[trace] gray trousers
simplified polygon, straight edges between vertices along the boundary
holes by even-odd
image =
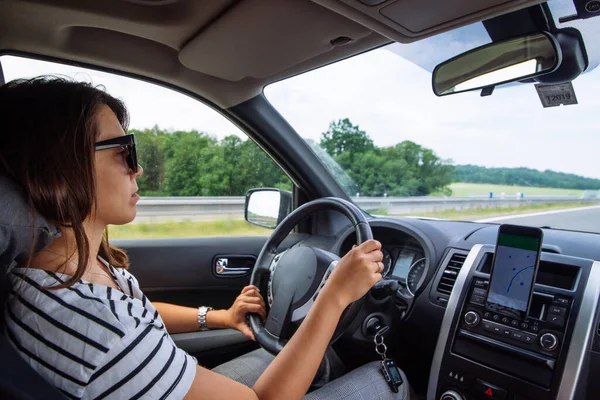
[[[310,400],[407,400],[411,398],[411,390],[404,372],[400,371],[404,383],[399,388],[399,393],[393,393],[385,381],[379,369],[379,361],[374,361],[366,364],[339,377],[335,378],[335,374],[331,372],[332,368],[326,365],[320,373],[320,382],[315,382],[316,389],[307,394],[303,399]],[[213,371],[237,381],[251,388],[273,359],[274,356],[260,348],[214,368]],[[329,380],[329,376],[336,379]]]

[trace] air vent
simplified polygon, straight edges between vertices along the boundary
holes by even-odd
[[[466,254],[454,253],[451,258],[445,269],[439,282],[437,288],[437,292],[441,294],[445,295],[449,297],[456,280],[459,272],[467,256]]]

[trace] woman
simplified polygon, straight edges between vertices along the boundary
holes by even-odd
[[[12,343],[33,368],[70,398],[124,398],[249,399],[302,398],[312,381],[342,312],[349,304],[362,296],[380,279],[383,267],[380,242],[370,240],[355,248],[342,258],[297,332],[251,388],[197,365],[193,358],[176,347],[168,333],[197,329],[197,310],[164,304],[153,304],[143,295],[135,278],[127,272],[128,262],[125,253],[109,244],[105,232],[108,225],[126,224],[135,218],[138,198],[136,180],[144,170],[138,165],[132,136],[125,134],[128,118],[124,104],[90,85],[56,78],[37,78],[12,82],[0,87],[0,120],[4,125],[0,138],[0,173],[23,185],[30,204],[47,219],[56,223],[63,234],[46,248],[11,270],[12,291],[6,306],[6,333]],[[255,287],[246,287],[230,311],[206,313],[207,326],[232,326],[244,331],[243,314],[248,311],[264,315],[264,304]]]

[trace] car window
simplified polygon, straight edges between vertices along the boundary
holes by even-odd
[[[269,235],[271,230],[252,225],[244,220],[244,197],[247,190],[260,187],[274,187],[291,191],[292,183],[280,167],[240,129],[218,112],[197,100],[176,91],[138,80],[99,71],[13,56],[1,56],[0,60],[6,81],[43,75],[59,75],[104,86],[110,94],[124,101],[130,113],[129,132],[135,134],[139,164],[144,167],[144,175],[138,179],[140,199],[135,221],[123,226],[109,226],[109,238],[122,239],[219,236]]]
[[[589,68],[572,82],[578,104],[544,108],[534,83],[513,83],[496,87],[490,96],[482,96],[479,91],[439,97],[432,92],[432,72],[436,64],[491,41],[482,23],[478,23],[409,44],[394,43],[272,84],[265,88],[266,97],[308,143],[350,197],[363,209],[375,215],[422,217],[502,223],[507,222],[564,229],[600,232],[597,220],[588,216],[600,202],[600,170],[596,161],[600,140],[597,131],[596,113],[599,107],[600,71],[597,67],[598,41],[586,40],[585,45],[590,61]],[[577,24],[589,28],[584,33],[597,28],[599,23],[593,18]]]

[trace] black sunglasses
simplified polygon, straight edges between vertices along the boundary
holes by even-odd
[[[103,141],[99,142],[96,142],[95,147],[96,151],[109,149],[114,148],[123,147],[127,148],[128,153],[125,158],[127,164],[130,169],[136,174],[138,170],[138,165],[135,140],[133,133],[127,135],[121,136]]]

